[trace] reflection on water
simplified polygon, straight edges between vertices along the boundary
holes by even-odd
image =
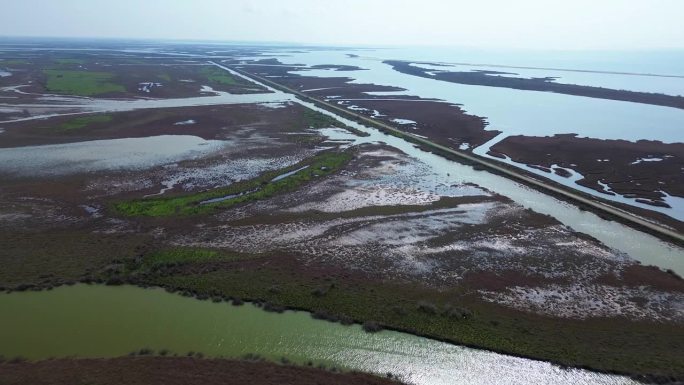
[[[224,146],[224,142],[215,140],[205,140],[196,136],[182,135],[164,135],[151,137],[102,140],[72,143],[0,149],[0,173],[5,173],[13,175],[32,176],[60,175],[65,174],[106,170],[137,169],[149,168],[186,159],[203,156],[218,150]]]
[[[585,384],[637,384],[628,378],[594,373],[582,370],[565,370],[548,363],[513,357],[453,345],[407,334],[388,331],[372,334],[365,333],[359,325],[347,326],[312,319],[306,312],[268,313],[251,305],[237,307],[224,303],[215,303],[178,296],[156,289],[76,285],[45,292],[31,292],[0,294],[0,354],[10,357],[19,355],[32,359],[72,356],[85,357],[107,357],[120,356],[145,347],[156,350],[167,349],[180,354],[193,351],[212,356],[239,357],[251,352],[273,359],[284,357],[301,364],[310,360],[349,369],[385,374],[391,372],[414,384],[436,385],[471,384],[483,385],[534,384],[580,385]]]

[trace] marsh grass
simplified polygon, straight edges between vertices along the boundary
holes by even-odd
[[[223,257],[216,251],[212,250],[189,248],[176,248],[159,251],[151,254],[143,259],[143,267],[149,267],[163,265],[188,263],[197,262],[206,262],[220,259]]]
[[[314,110],[308,109],[303,110],[303,116],[305,124],[308,128],[313,128],[315,129],[320,128],[339,127],[343,127],[344,125],[336,119],[332,117]]]
[[[113,117],[110,115],[92,115],[90,116],[83,116],[71,119],[58,125],[54,130],[61,132],[69,132],[73,131],[80,130],[94,124],[103,123],[108,123],[112,121]]]
[[[309,109],[306,109],[303,114],[304,124],[307,128],[315,129],[335,127],[342,128],[358,136],[365,137],[370,135],[370,134],[349,126],[332,117],[317,111]]]
[[[200,264],[219,261],[230,262],[242,261],[254,258],[253,254],[243,254],[232,252],[198,248],[186,247],[176,247],[156,251],[144,256],[137,262],[129,262],[125,271],[129,273],[137,271],[159,271],[169,267],[177,267],[188,264]],[[215,302],[221,302],[224,298],[213,295],[211,299]]]

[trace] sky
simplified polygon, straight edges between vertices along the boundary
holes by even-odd
[[[603,50],[684,49],[684,0],[362,0],[36,0],[0,0],[0,36],[89,37],[189,40],[209,40],[294,43],[332,45],[413,46],[419,45],[436,46],[581,50]]]

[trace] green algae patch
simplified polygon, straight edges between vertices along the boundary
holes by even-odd
[[[143,216],[156,217],[176,215],[188,215],[207,214],[222,208],[227,208],[242,203],[264,199],[268,198],[280,193],[293,191],[309,181],[332,174],[342,168],[352,158],[352,154],[348,152],[323,152],[311,158],[292,166],[264,173],[256,178],[232,184],[228,186],[203,192],[170,197],[141,199],[114,203],[113,210],[118,214],[128,216]]]

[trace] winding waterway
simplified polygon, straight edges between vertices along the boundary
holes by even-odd
[[[305,312],[268,313],[250,304],[238,307],[227,304],[202,301],[167,293],[160,289],[145,289],[129,286],[117,287],[76,285],[42,292],[25,292],[0,295],[0,354],[8,357],[21,356],[31,359],[44,359],[52,357],[117,357],[144,348],[159,350],[166,349],[182,355],[192,351],[215,357],[241,357],[251,352],[275,360],[285,357],[302,365],[309,361],[342,368],[382,374],[390,372],[411,383],[418,385],[466,384],[489,385],[540,384],[569,385],[625,385],[637,383],[625,377],[595,373],[577,369],[563,369],[548,363],[467,348],[398,332],[387,331],[371,334],[365,333],[359,325],[347,326],[313,319]]]

